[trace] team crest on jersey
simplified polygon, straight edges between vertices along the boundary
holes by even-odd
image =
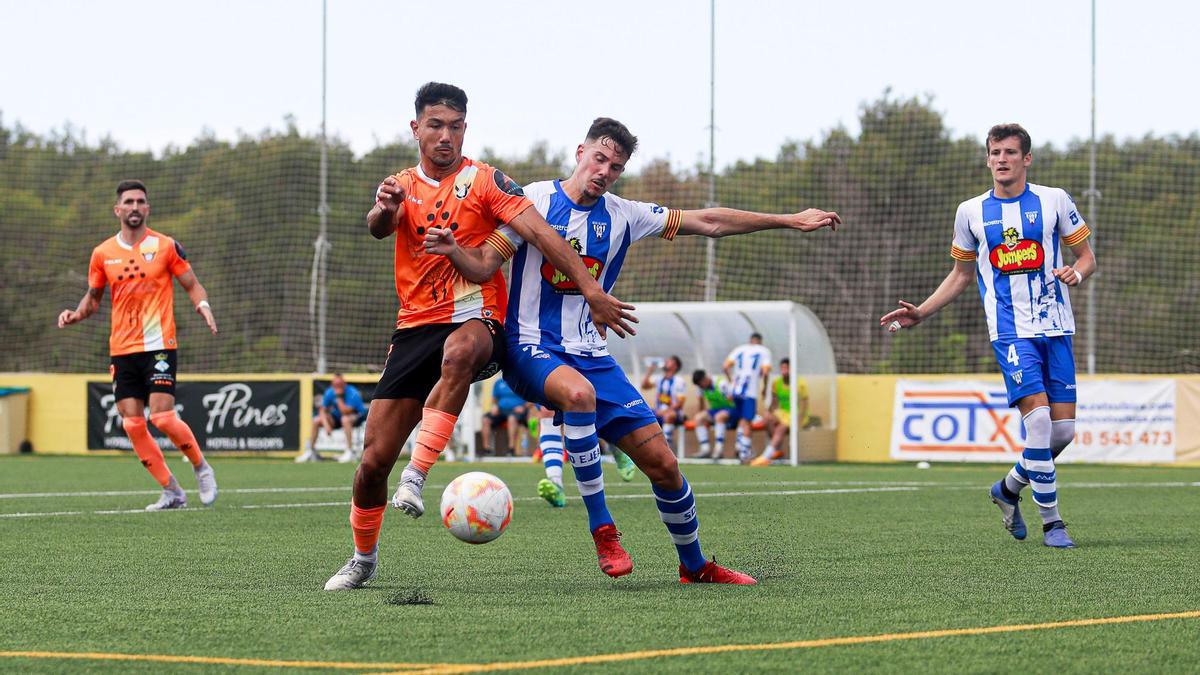
[[[455,196],[460,200],[465,199],[470,190],[478,170],[476,166],[472,165],[465,168],[457,174],[454,183],[454,188]]]
[[[1029,274],[1040,270],[1044,263],[1044,250],[1040,242],[1033,240],[1020,238],[1016,228],[1010,227],[1003,230],[1003,242],[991,250],[989,258],[992,266],[1004,275],[1012,275]]]
[[[496,185],[502,192],[512,196],[524,196],[524,192],[520,185],[508,177],[502,172],[497,169],[493,174],[493,178]]]
[[[1023,376],[1023,369],[1017,370],[1011,373],[1011,378],[1015,384],[1020,385],[1022,384]]]
[[[140,245],[139,250],[142,257],[146,262],[152,262],[158,250],[158,237],[147,237]]]
[[[1031,225],[1035,223],[1037,219],[1038,215],[1038,211],[1028,211],[1024,213],[1027,220]]]
[[[606,223],[602,221],[591,221],[591,225],[595,234],[597,240],[602,239],[606,228]]]

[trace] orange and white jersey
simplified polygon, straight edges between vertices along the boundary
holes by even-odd
[[[397,210],[393,220],[396,230],[395,258],[395,285],[400,304],[396,328],[443,323],[460,323],[473,318],[487,318],[503,322],[507,305],[507,292],[500,270],[484,284],[466,281],[445,256],[425,254],[424,237],[428,227],[449,228],[460,246],[466,248],[490,244],[508,260],[516,251],[514,237],[498,230],[532,205],[519,186],[500,171],[484,163],[464,157],[458,172],[439,181],[428,177],[419,165],[394,175],[407,194],[402,208]]]
[[[138,244],[130,245],[122,240],[120,232],[93,249],[87,282],[91,288],[110,287],[112,307],[110,343],[110,354],[114,356],[158,350],[177,348],[173,307],[173,278],[189,271],[191,267],[181,246],[171,238],[147,228],[146,236]]]

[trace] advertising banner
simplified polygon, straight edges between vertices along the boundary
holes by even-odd
[[[890,447],[890,458],[906,461],[1014,462],[1024,449],[1024,430],[1018,409],[1008,407],[1004,386],[998,381],[973,380],[953,381],[901,380],[896,383]],[[1103,380],[1078,382],[1075,441],[1058,460],[1066,462],[1171,462],[1175,461],[1176,425],[1175,382],[1169,378],[1137,381]]]
[[[298,449],[299,443],[300,388],[299,380],[275,381],[201,381],[181,382],[176,385],[176,412],[190,426],[202,451],[277,451]],[[123,429],[110,382],[87,382],[87,441],[89,450],[132,449]],[[172,442],[151,424],[150,431],[163,448],[174,449]]]

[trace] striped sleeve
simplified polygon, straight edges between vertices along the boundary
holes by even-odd
[[[951,249],[951,257],[958,261],[965,262],[972,262],[977,259],[977,255],[975,251],[962,249],[957,246],[952,244]]]
[[[678,233],[681,223],[682,215],[682,211],[678,209],[668,209],[668,213],[666,223],[660,237],[671,242]]]
[[[519,242],[515,242],[498,228],[486,238],[485,243],[493,248],[501,255],[503,260],[510,260],[516,252]]]
[[[1090,235],[1090,229],[1085,223],[1069,235],[1063,237],[1064,243],[1069,247],[1073,247],[1087,239]]]

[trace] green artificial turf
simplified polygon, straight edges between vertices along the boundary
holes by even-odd
[[[531,464],[446,464],[436,467],[426,491],[427,515],[416,522],[390,510],[384,519],[379,576],[363,591],[328,593],[321,586],[351,553],[348,505],[352,465],[297,465],[285,460],[213,459],[222,493],[215,507],[200,507],[190,469],[175,456],[170,462],[193,502],[184,512],[130,513],[155,499],[157,485],[130,457],[1,457],[0,471],[0,650],[168,655],[322,662],[469,664],[517,662],[673,648],[774,643],[1200,610],[1200,468],[1060,466],[1060,505],[1078,549],[1056,551],[1042,546],[1040,520],[1026,497],[1030,538],[1018,543],[1006,533],[985,491],[1005,470],[998,466],[820,466],[759,468],[684,465],[698,499],[705,554],[759,578],[756,588],[679,585],[676,556],[642,475],[626,485],[606,466],[609,505],[636,566],[632,575],[612,581],[598,570],[583,508],[571,484],[569,507],[555,511],[534,496],[541,469]],[[1200,617],[1156,621],[843,645],[643,658],[596,664],[570,663],[541,671],[591,673],[865,671],[999,672],[1194,671],[1200,663]],[[453,476],[476,468],[500,475],[517,497],[511,528],[494,543],[474,547],[453,539],[435,516],[441,489]],[[280,667],[0,657],[0,672],[280,672]]]

